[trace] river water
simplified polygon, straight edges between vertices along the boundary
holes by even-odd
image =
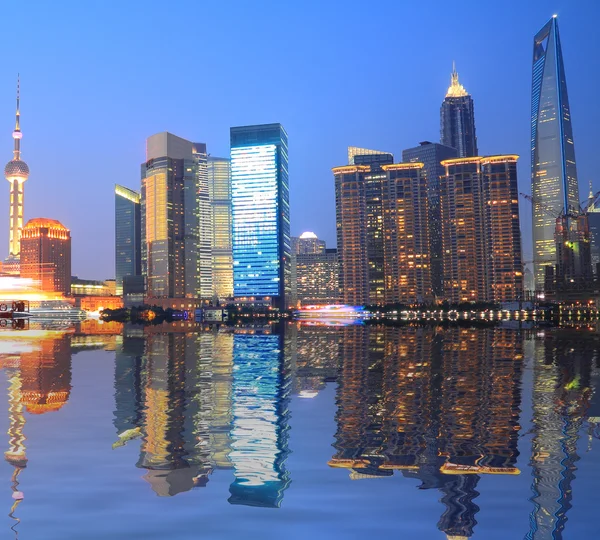
[[[598,328],[411,326],[310,326],[198,327],[186,322],[165,326],[125,326],[88,321],[75,325],[57,322],[34,325],[25,330],[0,330],[0,445],[6,450],[0,464],[0,537],[30,540],[101,539],[307,539],[334,538],[465,539],[588,539],[600,537],[598,510],[600,479],[600,332]]]

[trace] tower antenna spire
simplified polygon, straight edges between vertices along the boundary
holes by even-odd
[[[18,74],[17,81],[16,103],[16,118],[15,131],[20,131],[20,74]]]

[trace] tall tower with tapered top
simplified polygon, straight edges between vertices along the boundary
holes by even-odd
[[[18,263],[20,259],[20,240],[23,223],[23,210],[24,194],[23,185],[29,176],[29,167],[21,158],[20,142],[22,137],[22,133],[20,129],[20,86],[18,77],[17,86],[16,111],[16,120],[15,129],[12,135],[14,142],[13,159],[7,163],[4,169],[5,177],[10,184],[10,199],[9,222],[10,239],[9,240],[9,256],[6,262],[8,267],[15,270],[18,274]]]

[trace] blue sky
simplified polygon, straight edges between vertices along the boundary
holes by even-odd
[[[593,168],[600,113],[597,91],[600,63],[596,38],[600,2],[592,0],[540,0],[492,2],[318,1],[289,2],[232,0],[215,2],[176,0],[169,2],[131,0],[31,1],[1,3],[3,67],[0,77],[0,156],[11,159],[16,72],[22,73],[22,153],[32,172],[26,186],[25,217],[55,217],[71,229],[73,240],[73,273],[86,278],[107,278],[114,275],[113,183],[139,188],[139,165],[144,159],[145,137],[164,130],[207,144],[212,155],[228,156],[229,126],[280,121],[289,133],[292,234],[312,229],[331,246],[335,246],[335,207],[331,167],[345,163],[348,144],[392,151],[399,160],[402,150],[424,140],[439,141],[439,108],[449,82],[452,63],[455,59],[462,83],[474,97],[479,148],[481,154],[514,153],[521,155],[519,170],[521,190],[530,191],[529,129],[532,37],[554,13],[558,14],[572,115],[582,199],[591,180],[599,191],[600,179]],[[521,205],[525,258],[530,254],[530,209],[523,199]],[[0,218],[8,224],[8,183],[0,192]],[[0,256],[8,252],[8,230],[0,221]]]

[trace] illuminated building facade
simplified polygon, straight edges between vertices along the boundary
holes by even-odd
[[[22,231],[21,240],[20,273],[21,277],[33,279],[39,283],[39,290],[46,292],[56,292],[69,295],[71,291],[71,240],[70,231],[58,221],[45,218],[36,218],[28,221]]]
[[[478,155],[473,99],[467,92],[463,85],[459,83],[457,72],[454,68],[451,77],[451,83],[441,107],[440,120],[441,144],[456,149],[459,157],[470,157]]]
[[[232,241],[231,192],[230,159],[208,156],[208,187],[212,213],[212,266],[213,296],[217,299],[224,299],[233,297],[233,266]]]
[[[427,189],[427,180],[423,163],[402,163],[382,166],[386,176],[382,195],[383,203],[384,271],[385,281],[385,304],[397,303],[431,302],[433,298],[431,274]]]
[[[142,244],[142,270],[146,278],[147,296],[154,299],[189,298],[211,299],[212,295],[212,270],[210,250],[210,210],[206,164],[206,146],[200,142],[196,144],[166,132],[148,137],[146,147],[146,162],[142,164],[141,216]]]
[[[71,283],[71,294],[74,296],[112,296],[116,295],[116,280],[108,280],[104,281],[80,279],[76,276],[72,276]]]
[[[365,154],[357,153],[365,150],[349,147],[349,159],[354,165],[333,168],[335,182],[337,243],[340,260],[340,285],[345,303],[360,305],[384,303],[384,244],[383,221],[383,193],[386,175],[382,167],[393,163],[393,154],[367,150]]]
[[[558,288],[570,287],[578,285],[584,287],[589,284],[592,278],[591,244],[589,218],[589,214],[582,214],[577,216],[563,215],[557,218],[555,231],[557,252],[556,271],[556,284]]]
[[[293,257],[297,302],[302,305],[321,304],[336,304],[340,302],[339,276],[339,265],[337,249],[327,249],[323,252],[300,254]]]
[[[29,178],[29,166],[21,159],[20,142],[22,137],[22,133],[20,129],[20,85],[17,81],[16,116],[15,128],[12,135],[14,142],[13,159],[6,164],[4,171],[5,178],[10,184],[9,236],[9,256],[4,264],[4,271],[8,273],[19,273],[20,241],[23,227],[24,183]]]
[[[230,128],[231,150],[234,296],[239,299],[267,300],[281,309],[285,309],[290,300],[291,286],[291,258],[288,163],[288,136],[281,124],[269,124]]]
[[[402,162],[418,162],[423,163],[427,181],[428,218],[432,289],[435,296],[439,298],[443,292],[443,272],[441,226],[440,201],[440,179],[445,173],[445,168],[440,164],[442,160],[457,158],[457,149],[424,140],[419,146],[403,150],[402,155]]]
[[[128,276],[141,276],[141,197],[139,193],[120,185],[115,185],[115,260],[116,294],[121,296],[123,292],[123,277]]]
[[[326,248],[326,243],[324,240],[320,240],[315,233],[307,231],[303,233],[298,237],[291,237],[292,256],[300,254],[311,254],[324,253]]]
[[[501,156],[462,158],[442,161],[446,171],[441,183],[441,208],[444,287],[444,298],[453,303],[472,301],[506,302],[521,299],[523,290],[516,162],[519,156]]]
[[[367,156],[386,155],[390,153],[376,150],[357,147],[350,146],[348,149],[348,165],[355,165],[355,156]]]
[[[590,234],[590,240],[591,262],[593,270],[597,278],[600,277],[600,250],[600,206],[598,205],[598,201],[591,192],[589,203],[586,209]]]
[[[556,247],[554,239],[555,225],[555,217],[549,214],[544,207],[554,209],[554,216],[579,208],[579,192],[571,118],[563,60],[558,28],[557,18],[554,17],[534,36],[532,74],[531,139],[531,170],[532,196],[539,204],[533,206],[533,252],[536,287],[541,288],[544,282],[544,266],[554,265],[556,260]]]

